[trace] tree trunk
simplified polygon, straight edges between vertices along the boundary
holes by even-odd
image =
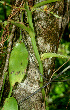
[[[67,3],[67,0],[61,0],[61,1],[53,3],[48,4],[46,5],[47,7],[45,11],[44,12],[42,11],[41,10],[44,10],[44,6],[42,6],[41,5],[40,10],[37,10],[33,13],[33,18],[34,24],[36,35],[36,39],[38,50],[40,54],[40,55],[45,52],[50,52],[57,53],[59,44],[60,41],[64,30],[66,25],[67,25],[68,21]],[[42,99],[42,94],[40,90],[37,94],[36,94],[28,99],[27,98],[24,102],[23,99],[28,96],[32,93],[39,89],[40,85],[39,86],[40,78],[40,73],[38,69],[39,66],[37,61],[35,57],[34,51],[33,50],[30,36],[26,33],[28,32],[23,31],[23,40],[26,46],[29,53],[29,63],[27,69],[27,75],[26,79],[19,84],[16,90],[13,90],[13,96],[15,96],[18,101],[20,108],[20,110],[45,110],[45,105]],[[44,75],[48,80],[50,80],[54,70],[54,65],[55,59],[53,58],[48,58],[50,59],[46,59],[43,61]],[[51,11],[56,14],[57,14],[63,18],[57,18],[52,14],[48,11]],[[50,90],[50,86],[48,86],[47,89],[45,87],[46,93],[46,98],[48,95]],[[35,0],[34,3],[35,4],[45,0]],[[44,82],[45,84],[45,81]]]

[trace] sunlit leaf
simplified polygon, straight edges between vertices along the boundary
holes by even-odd
[[[13,49],[11,53],[11,54],[9,62],[9,77],[10,83],[13,87],[15,83],[18,82],[20,83],[24,77],[25,75],[26,68],[28,63],[28,52],[24,44],[25,43],[17,43],[15,47]]]
[[[18,110],[18,107],[16,99],[13,97],[9,97],[11,98],[6,98],[5,103],[2,109],[3,110]]]
[[[54,53],[45,53],[41,55],[41,60],[43,60],[47,58],[57,57],[62,58],[70,58],[70,56],[66,56]]]
[[[56,2],[57,1],[62,1],[60,0],[45,0],[47,1],[43,1],[34,5],[33,7],[36,8],[47,4],[48,3]]]

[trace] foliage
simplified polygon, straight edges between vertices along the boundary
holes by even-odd
[[[24,70],[25,72],[28,62],[28,53],[25,47],[24,43],[17,43],[15,47],[13,49],[10,56],[9,63],[9,78],[11,86],[15,86],[13,85],[17,82],[21,82],[25,75]],[[16,64],[17,64],[17,65],[16,66]]]
[[[67,110],[69,110],[70,108],[69,96],[69,92],[70,82],[69,84],[70,81],[67,80],[66,82],[64,81],[63,83],[63,80],[70,79],[70,69],[68,70],[66,72],[65,71],[63,75],[62,75],[58,78],[56,78],[58,79],[51,84],[52,88],[52,91],[50,93],[49,106],[51,107],[48,109],[52,110],[50,109],[57,110],[55,109],[60,110],[58,109],[62,110],[66,110],[67,107]],[[70,55],[69,52],[70,52],[69,49],[69,45],[70,43],[66,41],[64,34],[65,35],[64,33],[62,40],[61,38],[61,41],[58,49],[58,53],[65,55]],[[66,59],[58,58],[56,58],[55,65],[55,69],[56,69],[65,63],[63,62],[66,62]],[[60,72],[61,71],[70,64],[70,62],[69,62],[63,66],[59,71]],[[57,72],[55,75],[56,75],[59,73]],[[69,35],[67,38],[68,40]]]
[[[51,57],[57,57],[66,58],[70,58],[69,56],[66,56],[54,53],[45,53],[41,55],[41,60],[43,60],[47,58],[51,58],[49,57],[53,58]]]
[[[12,110],[18,110],[18,107],[16,99],[13,97],[9,97],[11,98],[6,98],[5,103],[2,109],[3,110],[11,110],[12,107]]]
[[[12,109],[13,110],[18,110],[18,106],[16,101],[15,98],[11,97],[12,90],[16,82],[19,82],[20,83],[24,77],[25,75],[25,71],[27,67],[28,61],[28,53],[26,48],[24,44],[25,43],[23,43],[20,41],[19,40],[17,44],[16,42],[16,46],[14,46],[12,51],[11,52],[9,62],[9,70],[8,68],[9,75],[10,87],[10,91],[8,97],[7,99],[6,97],[5,103],[2,109],[2,110],[5,109],[10,110],[11,107]],[[46,58],[53,57],[57,57],[70,58],[70,57],[64,56],[64,52],[63,55],[61,55],[54,53],[46,53],[42,54],[41,59],[40,58],[38,50],[36,44],[35,38],[35,34],[33,25],[32,20],[32,10],[33,12],[35,8],[39,7],[48,3],[54,2],[56,1],[60,1],[58,0],[52,0],[54,1],[50,0],[44,1],[35,5],[31,8],[31,12],[29,9],[28,3],[26,1],[24,9],[26,10],[27,14],[27,24],[28,22],[29,26],[24,26],[26,25],[17,21],[12,20],[8,20],[7,22],[5,21],[10,13],[11,9],[9,3],[10,5],[10,0],[7,0],[9,1],[5,1],[7,2],[7,6],[4,6],[2,2],[0,3],[1,9],[0,14],[1,12],[0,21],[1,28],[2,28],[4,23],[4,27],[10,23],[13,24],[18,27],[22,29],[23,29],[28,32],[31,38],[33,49],[35,53],[35,55],[39,65],[39,69],[42,76],[43,74],[43,69],[42,60],[44,60]],[[53,93],[54,95],[54,93],[57,94],[57,99],[61,93],[65,91],[64,85],[63,84],[59,84],[58,82],[57,86],[55,86]],[[46,104],[46,106],[48,106],[47,102],[44,97],[45,97],[45,92],[43,85],[43,78],[44,77],[40,76],[40,87],[43,87],[42,90],[42,94]],[[2,97],[3,88],[4,90],[4,85],[7,73],[4,73],[5,75],[3,82],[2,93],[1,91],[1,96],[0,101]],[[52,95],[52,99],[55,100],[56,100],[56,97],[51,94],[49,95]],[[49,12],[52,13],[55,17],[60,18],[59,16],[54,14],[55,13]],[[2,35],[3,29],[1,29],[0,35]],[[6,9],[6,13],[4,13],[4,7]],[[8,42],[5,43],[7,43],[6,45],[7,47]],[[62,88],[61,90],[60,92],[60,88]],[[2,62],[2,61],[0,62],[1,64]],[[2,15],[3,12],[4,14]],[[64,72],[67,70],[63,71]],[[50,108],[48,107],[48,109],[47,110]]]

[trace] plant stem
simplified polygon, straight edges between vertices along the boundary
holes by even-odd
[[[32,35],[36,35],[32,33],[34,32],[30,33],[29,34],[31,38],[33,49],[35,53],[36,58],[39,64],[39,69],[41,74],[43,75],[43,67],[42,62],[40,58],[38,50],[36,45],[35,36]],[[40,76],[40,87],[44,86],[43,85],[43,78],[44,77]],[[45,91],[43,87],[42,92],[43,97],[45,100]]]
[[[10,84],[10,91],[8,97],[9,98],[10,98],[12,91],[13,88]]]

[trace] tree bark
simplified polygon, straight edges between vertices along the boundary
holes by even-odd
[[[34,27],[35,29],[36,35],[36,39],[37,45],[40,55],[45,52],[50,52],[57,53],[59,45],[59,43],[61,39],[63,33],[66,25],[67,25],[68,21],[68,17],[67,4],[67,0],[62,0],[54,3],[52,3],[45,5],[47,6],[47,10],[44,12],[40,11],[43,10],[44,10],[44,6],[41,6],[40,9],[42,10],[36,10],[33,14]],[[41,91],[36,94],[28,99],[24,101],[22,100],[26,97],[37,90],[40,86],[39,84],[40,80],[40,73],[38,69],[39,66],[37,60],[36,61],[35,55],[33,50],[30,36],[26,33],[28,32],[23,31],[23,40],[27,48],[29,55],[29,63],[27,69],[27,75],[26,79],[19,84],[18,85],[16,90],[13,90],[13,96],[15,96],[19,104],[20,108],[20,110],[45,110],[45,105],[42,99],[42,95]],[[44,75],[48,80],[50,79],[53,73],[54,69],[54,65],[55,59],[53,58],[48,58],[50,59],[46,59],[43,61]],[[63,18],[57,18],[52,14],[47,11],[52,11],[62,17]],[[50,90],[50,86],[48,86],[47,90],[45,87],[46,93],[46,98],[48,95]],[[35,4],[45,0],[35,0],[34,3]],[[45,84],[45,81],[44,82]]]

